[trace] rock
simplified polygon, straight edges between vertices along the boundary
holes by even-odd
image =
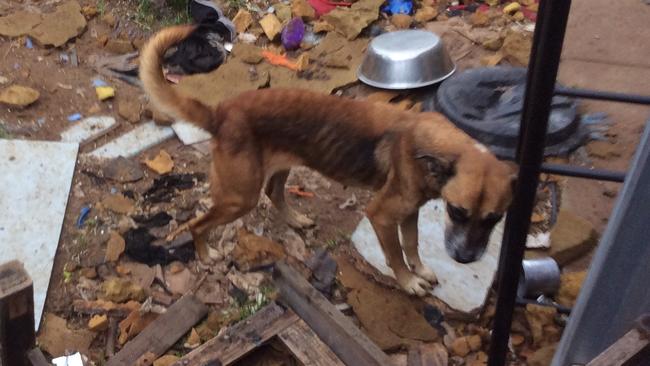
[[[131,123],[136,123],[140,121],[142,107],[140,103],[137,99],[133,99],[119,98],[117,104],[117,109],[118,115]]]
[[[107,281],[102,284],[103,298],[106,300],[121,303],[129,300],[142,301],[145,299],[145,293],[143,288],[126,279],[114,278]]]
[[[108,327],[108,319],[107,315],[103,314],[104,315],[96,315],[91,318],[88,323],[88,328],[93,331],[102,331],[107,329]]]
[[[551,344],[553,345],[548,345],[541,348],[535,351],[531,356],[527,358],[527,362],[528,366],[546,366],[550,365],[556,350],[558,344]]]
[[[503,43],[503,39],[500,37],[496,37],[488,40],[482,43],[482,46],[487,49],[492,51],[496,51],[500,49],[502,47]]]
[[[301,262],[305,261],[308,253],[306,247],[304,240],[294,230],[290,229],[285,232],[284,238],[283,236],[284,249],[287,254],[296,258]]]
[[[165,355],[153,361],[153,366],[170,366],[180,359],[178,358],[180,357],[173,355]]]
[[[464,357],[468,355],[470,351],[470,346],[468,342],[468,338],[466,337],[459,337],[454,340],[451,345],[451,350],[453,354],[457,356]]]
[[[30,105],[38,100],[41,94],[36,90],[28,87],[17,85],[13,85],[9,87],[4,89],[0,93],[0,103],[13,107],[19,107],[21,108]]]
[[[467,337],[467,341],[471,351],[475,352],[480,350],[482,345],[482,340],[480,336],[478,335],[472,335]]]
[[[490,21],[490,17],[486,11],[475,11],[469,18],[469,23],[476,27],[483,27],[489,25]]]
[[[293,0],[291,6],[292,13],[294,17],[301,17],[305,21],[310,21],[316,19],[316,14],[315,9],[311,6],[307,0]]]
[[[244,33],[253,22],[253,18],[250,12],[244,9],[240,9],[235,16],[232,21],[235,26],[237,33]]]
[[[258,22],[259,23],[268,39],[273,41],[282,30],[282,25],[278,19],[274,14],[268,14]]]
[[[409,28],[413,21],[412,17],[406,14],[396,14],[392,16],[391,17],[391,23],[397,27],[399,29],[405,29]]]
[[[586,277],[587,271],[581,271],[579,272],[563,273],[561,276],[561,280],[560,287],[558,293],[556,297],[556,301],[561,305],[568,307],[572,307],[575,303],[580,291],[582,285]]]
[[[187,268],[183,268],[181,271],[173,273],[170,269],[165,275],[167,287],[173,294],[184,295],[190,290],[194,283],[195,279],[191,272]]]
[[[122,253],[124,252],[125,248],[125,241],[119,233],[115,231],[111,231],[109,241],[108,239],[107,244],[105,258],[106,261],[113,262],[117,261]]]
[[[172,171],[174,166],[174,163],[171,156],[164,150],[160,150],[157,156],[152,159],[145,159],[144,161],[145,165],[155,172],[159,174],[164,174],[168,173]]]
[[[250,295],[254,295],[259,292],[259,288],[265,280],[264,274],[259,272],[240,273],[233,268],[226,276],[226,277],[233,285],[239,289],[244,291]]]
[[[129,159],[120,156],[120,157],[110,160],[102,169],[103,176],[108,179],[123,183],[134,182],[140,180],[144,175],[144,174],[139,164]]]
[[[527,304],[525,315],[531,331],[533,339],[533,345],[541,345],[545,339],[545,335],[544,328],[545,326],[554,324],[554,320],[556,313],[556,309],[552,307],[531,304]]]
[[[324,20],[333,26],[337,32],[343,35],[349,40],[355,39],[367,26],[378,18],[379,14],[379,9],[385,0],[361,0],[354,3],[350,8],[338,7],[321,17]]]
[[[279,20],[282,24],[286,24],[292,17],[292,9],[291,5],[282,3],[278,3],[273,5],[275,9],[275,13]]]
[[[68,328],[66,320],[51,313],[46,313],[39,331],[38,342],[40,348],[54,357],[65,355],[67,350],[74,350],[88,355],[89,348],[97,333],[87,330],[72,330]]]
[[[82,7],[81,11],[84,16],[87,20],[89,20],[95,17],[98,13],[99,12],[96,6],[87,5]]]
[[[110,38],[106,43],[104,47],[108,51],[112,53],[119,54],[123,54],[133,52],[135,49],[133,45],[130,40]]]
[[[263,60],[262,51],[259,47],[249,44],[241,43],[236,43],[233,48],[232,53],[233,57],[240,59],[244,62],[250,64],[259,64]]]
[[[50,46],[59,47],[65,44],[69,40],[79,35],[86,28],[86,19],[81,13],[81,8],[78,2],[73,0],[64,3],[56,7],[55,11],[51,13],[43,14],[43,18],[41,22],[32,29],[28,34],[35,42],[41,46]]]
[[[558,215],[556,224],[551,230],[550,237],[551,247],[550,254],[558,263],[561,267],[581,257],[593,249],[597,244],[597,234],[593,227],[589,222],[570,211],[561,209]]]
[[[528,64],[530,54],[532,47],[532,32],[509,30],[505,36],[501,50],[507,60],[515,66],[527,66]]]
[[[414,18],[416,22],[423,23],[430,21],[434,19],[438,16],[438,12],[434,7],[430,6],[424,6],[416,11]]]
[[[619,157],[621,156],[620,147],[619,147],[612,143],[607,141],[591,141],[586,147],[588,152],[590,156],[595,157],[601,159],[609,159]]]
[[[102,16],[101,20],[107,25],[112,28],[116,25],[117,20],[115,16],[112,12],[109,12]]]
[[[26,34],[42,21],[42,16],[40,13],[36,13],[20,10],[8,15],[0,18],[0,35],[8,37],[18,37]]]
[[[122,214],[128,214],[132,212],[135,208],[134,201],[120,194],[112,194],[103,199],[101,203],[106,208],[114,212]]]
[[[409,349],[408,360],[408,365],[429,366],[448,366],[449,358],[447,350],[441,343],[424,343],[415,348]]]

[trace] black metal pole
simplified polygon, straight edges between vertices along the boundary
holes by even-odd
[[[558,86],[555,90],[555,94],[565,96],[582,98],[607,101],[629,103],[646,105],[650,105],[650,96],[639,95],[619,93],[586,89],[562,87]]]
[[[626,174],[625,172],[613,171],[601,169],[592,169],[583,167],[566,165],[559,164],[543,163],[541,167],[541,172],[546,173],[567,176],[605,181],[618,182],[624,182]]]
[[[555,87],[556,79],[571,1],[567,0],[541,0],[534,36],[527,81],[517,153],[517,159],[520,169],[512,203],[507,216],[501,250],[498,275],[497,304],[492,331],[488,366],[501,366],[506,365],[509,338],[521,265],[539,178],[540,167],[542,162],[551,103]]]

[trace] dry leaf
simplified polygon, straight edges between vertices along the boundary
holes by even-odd
[[[152,170],[159,174],[165,174],[171,172],[174,166],[174,163],[172,158],[165,150],[161,150],[156,157],[152,159],[145,159],[144,163]]]

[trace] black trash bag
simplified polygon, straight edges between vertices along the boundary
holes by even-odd
[[[152,266],[159,264],[164,265],[168,264],[174,261],[179,261],[186,263],[195,258],[195,251],[193,242],[187,242],[181,246],[171,247],[165,247],[151,244],[157,239],[150,234],[146,228],[136,228],[128,231],[124,234],[125,246],[125,254],[135,261]]]

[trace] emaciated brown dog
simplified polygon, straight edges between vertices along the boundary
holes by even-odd
[[[140,75],[145,90],[156,107],[173,117],[191,122],[211,132],[213,136],[211,179],[211,193],[214,205],[207,214],[191,221],[189,225],[200,257],[206,253],[206,235],[209,228],[234,221],[256,207],[262,188],[289,224],[295,227],[304,227],[314,224],[310,219],[289,207],[284,198],[284,187],[291,166],[304,165],[344,184],[366,187],[377,192],[367,207],[367,214],[399,285],[409,293],[424,295],[436,279],[434,273],[423,265],[418,254],[418,208],[428,200],[441,197],[446,201],[448,217],[445,241],[448,254],[459,262],[466,263],[479,259],[485,250],[490,232],[502,216],[510,202],[514,172],[511,166],[498,160],[490,152],[437,113],[416,113],[402,111],[390,106],[320,94],[302,90],[268,89],[245,92],[214,107],[207,106],[198,101],[179,94],[164,78],[161,62],[164,51],[189,35],[194,29],[190,26],[179,26],[162,30],[148,42],[140,57]],[[398,237],[398,227],[402,234],[402,246]],[[403,258],[402,247],[408,261],[408,267]]]

